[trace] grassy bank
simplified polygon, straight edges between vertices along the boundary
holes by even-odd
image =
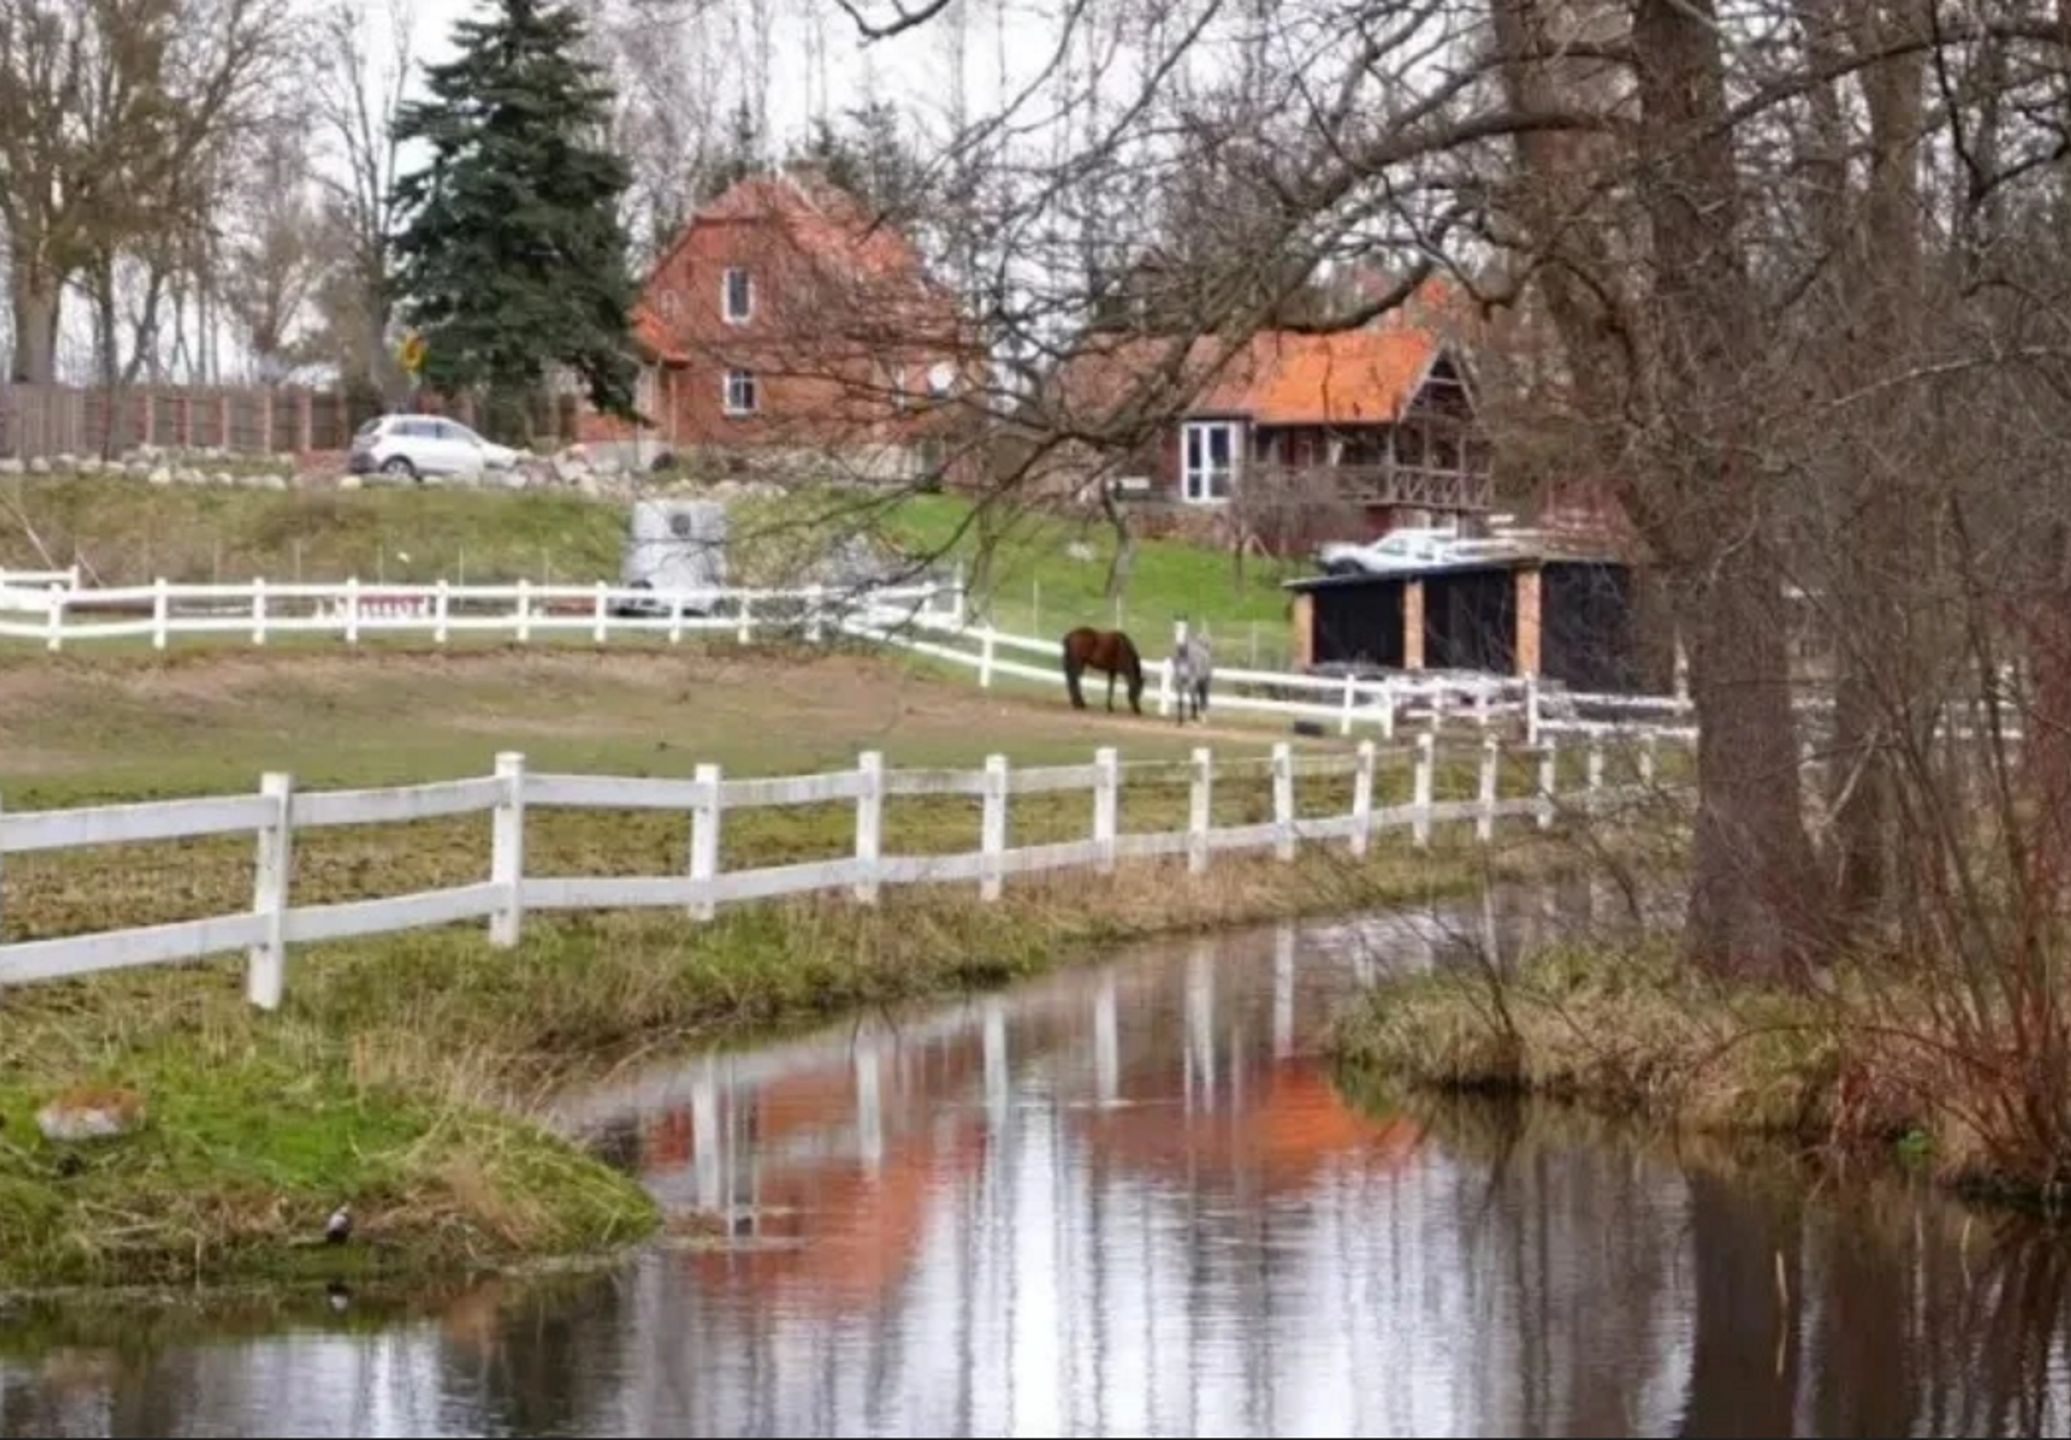
[[[964,892],[900,891],[869,912],[837,901],[747,907],[700,927],[666,915],[609,915],[534,926],[516,952],[492,951],[477,931],[447,930],[297,954],[283,1012],[261,1017],[243,1005],[238,964],[125,974],[9,992],[0,1048],[0,1286],[156,1282],[303,1274],[418,1274],[619,1244],[648,1232],[658,1219],[638,1188],[547,1134],[526,1117],[559,1085],[642,1054],[855,1009],[1006,982],[1138,935],[1409,901],[1546,863],[1539,849],[1486,855],[1462,850],[1382,855],[1362,864],[1315,852],[1290,865],[1229,861],[1200,884],[1165,866],[1128,867],[1114,879],[1011,888],[1003,904],[981,907]],[[136,1135],[59,1148],[40,1138],[31,1115],[50,1096],[81,1086],[130,1088],[143,1096],[150,1119]],[[326,1215],[348,1203],[359,1220],[351,1245],[318,1244]]]
[[[627,521],[624,506],[564,492],[398,488],[272,491],[152,486],[122,476],[0,477],[0,567],[35,568],[80,558],[104,585],[145,583],[160,576],[179,582],[363,578],[390,582],[551,580],[584,583],[617,577]],[[811,490],[730,502],[732,571],[738,584],[796,583],[801,570],[842,537],[867,534],[912,557],[962,561],[982,587],[979,603],[1002,628],[1047,636],[1084,623],[1113,624],[1117,610],[1104,591],[1114,537],[1098,520],[996,506],[981,523],[968,499],[950,494],[905,495],[856,490]],[[1249,659],[1255,626],[1263,664],[1283,659],[1287,610],[1282,567],[1253,560],[1240,580],[1225,550],[1176,540],[1142,541],[1124,595],[1120,618],[1141,637],[1163,637],[1181,613],[1208,624],[1225,646],[1225,664]]]
[[[1842,970],[1815,991],[1716,982],[1683,964],[1670,941],[1630,948],[1557,950],[1536,956],[1500,983],[1486,973],[1453,970],[1390,982],[1342,1019],[1335,1039],[1338,1055],[1352,1071],[1432,1092],[1537,1095],[1713,1137],[1768,1137],[1843,1160],[1880,1156],[1922,1166],[1961,1191],[2017,1200],[2037,1199],[2056,1189],[2061,1158],[2018,1143],[2005,1117],[2015,1067],[1965,1057],[1937,1037],[1927,1006],[1888,979]]]

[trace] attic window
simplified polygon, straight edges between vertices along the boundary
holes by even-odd
[[[731,267],[724,271],[722,290],[723,315],[727,323],[737,325],[747,323],[752,316],[754,296],[751,276],[745,268]]]

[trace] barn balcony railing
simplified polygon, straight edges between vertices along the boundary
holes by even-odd
[[[1262,497],[1301,497],[1313,503],[1344,503],[1365,506],[1393,505],[1451,511],[1485,511],[1494,507],[1493,477],[1486,473],[1464,473],[1397,464],[1300,466],[1255,461],[1246,469],[1245,482],[1263,492]]]

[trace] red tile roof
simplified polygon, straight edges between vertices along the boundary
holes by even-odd
[[[1196,339],[1181,358],[1178,339],[1140,336],[1096,343],[1067,363],[1060,379],[1060,398],[1077,422],[1109,418],[1131,405],[1191,415],[1242,415],[1262,424],[1387,424],[1400,417],[1443,346],[1437,336],[1422,326],[1392,320],[1368,328],[1325,334],[1265,330],[1236,345],[1216,336]]]

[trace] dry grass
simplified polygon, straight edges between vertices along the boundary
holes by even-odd
[[[1960,1190],[2022,1202],[2049,1198],[2053,1156],[2034,1164],[1988,1141],[2001,1078],[1986,1064],[1937,1043],[1926,1005],[1853,968],[1836,971],[1817,992],[1723,984],[1693,973],[1665,940],[1634,948],[1557,950],[1532,958],[1513,976],[1466,969],[1392,982],[1339,1024],[1337,1052],[1352,1070],[1430,1092],[1541,1095],[1695,1134],[1778,1136],[1838,1161],[1876,1152],[1928,1165],[1938,1178]]]
[[[0,1283],[160,1280],[310,1272],[420,1272],[605,1246],[647,1232],[656,1217],[637,1187],[549,1136],[525,1118],[562,1085],[658,1050],[940,993],[1003,983],[1135,936],[1317,910],[1348,910],[1406,901],[1549,862],[1539,849],[1382,854],[1362,864],[1314,851],[1292,864],[1231,860],[1192,884],[1172,865],[1127,866],[1113,878],[1010,887],[1005,902],[985,907],[966,889],[894,891],[877,910],[831,899],[745,907],[698,927],[672,915],[605,915],[534,924],[516,951],[493,951],[479,931],[446,930],[316,949],[293,956],[285,1009],[262,1017],[243,1004],[238,963],[127,973],[9,992],[0,1046]],[[145,1097],[151,1119],[136,1136],[95,1147],[48,1147],[29,1118],[47,1096],[81,1084],[128,1086]],[[311,1244],[331,1206],[352,1203],[363,1238],[342,1251]]]

